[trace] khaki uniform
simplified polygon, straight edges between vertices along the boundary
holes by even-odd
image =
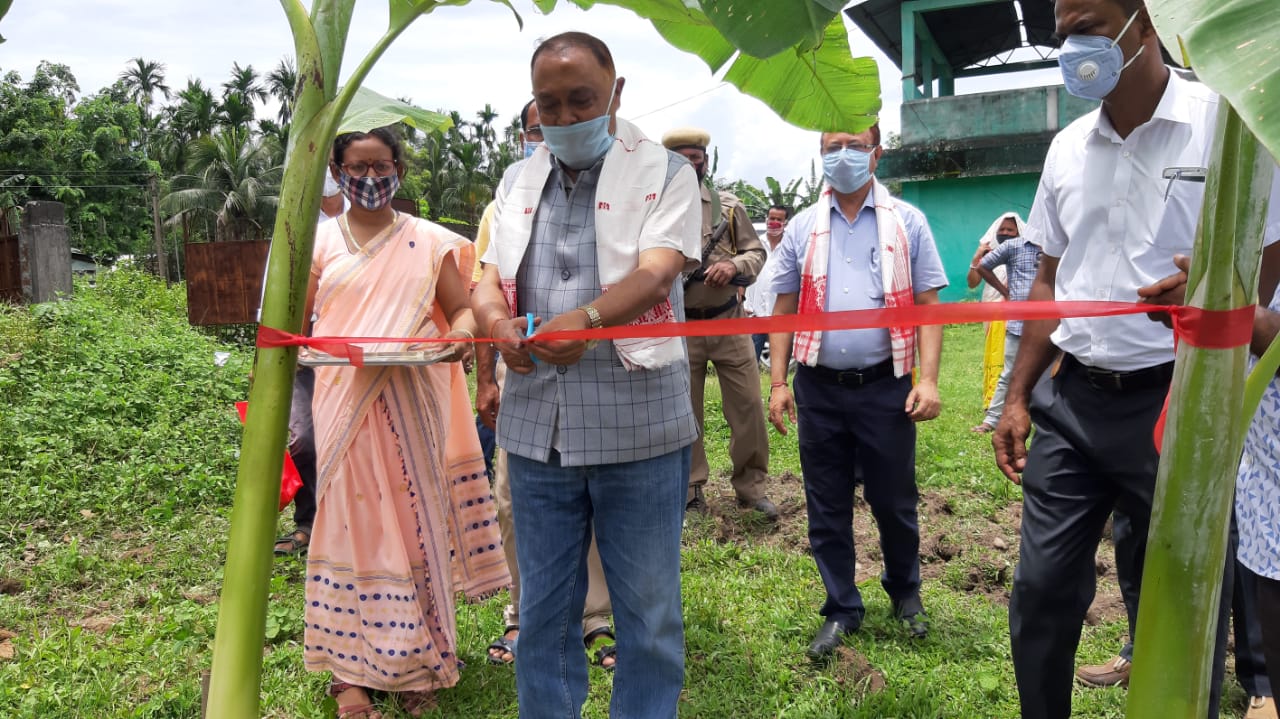
[[[695,488],[705,485],[710,474],[704,446],[704,388],[708,361],[714,366],[721,386],[723,415],[730,428],[729,452],[733,470],[731,482],[739,502],[750,503],[765,497],[764,485],[767,477],[769,444],[761,395],[760,376],[750,335],[689,337],[687,342],[691,368],[692,405],[699,429],[699,439],[694,443],[688,499],[693,500]],[[754,281],[766,259],[765,251],[740,200],[730,193],[720,192],[719,197],[722,216],[730,218],[731,226],[721,237],[703,264],[704,270],[723,260],[732,261],[740,275]],[[745,316],[738,298],[739,286],[731,283],[719,288],[707,287],[700,279],[685,285],[686,314],[689,320],[735,318]],[[709,189],[701,184],[703,219],[702,245],[704,249],[721,217],[712,222],[713,202]]]

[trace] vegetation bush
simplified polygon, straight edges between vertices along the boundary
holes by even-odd
[[[228,505],[234,476],[239,426],[230,406],[245,394],[249,352],[224,346],[186,325],[184,292],[138,272],[128,270],[99,274],[95,287],[81,282],[70,299],[28,307],[0,309],[0,434],[0,485],[6,487],[6,518],[16,522],[81,520],[83,509],[121,526],[169,517],[176,505]],[[223,367],[215,364],[215,351],[230,351],[230,359]]]

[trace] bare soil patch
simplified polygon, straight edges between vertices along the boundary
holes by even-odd
[[[1014,502],[988,515],[961,512],[964,502],[953,492],[922,490],[919,505],[921,575],[925,582],[944,582],[955,590],[982,596],[995,603],[1007,606],[1018,554],[1022,504]],[[710,509],[717,526],[716,537],[719,542],[772,547],[808,555],[807,522],[802,478],[789,471],[769,478],[765,489],[780,511],[778,523],[769,523],[760,514],[739,508],[726,476],[713,479],[705,491]],[[1085,619],[1090,625],[1123,619],[1126,611],[1115,580],[1114,555],[1108,522],[1097,556],[1097,595]],[[855,498],[854,517],[855,545],[858,553],[855,579],[859,582],[878,576],[882,569],[878,530],[861,493]]]

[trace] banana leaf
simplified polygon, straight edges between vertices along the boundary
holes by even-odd
[[[373,129],[403,122],[417,129],[428,133],[448,130],[454,123],[449,116],[415,107],[404,102],[386,97],[369,89],[361,87],[357,89],[337,130],[339,134],[347,132],[368,132]]]
[[[4,19],[3,18],[10,8],[13,0],[0,0],[0,19]],[[3,43],[5,41],[3,37],[4,36],[0,36],[0,43]]]
[[[763,101],[784,120],[798,127],[820,131],[841,130],[858,133],[876,123],[881,106],[878,68],[872,58],[852,58],[847,32],[838,11],[842,3],[837,0],[763,0],[730,3],[717,0],[600,0],[630,10],[651,22],[670,45],[700,57],[715,74],[728,66],[724,79],[745,93]],[[537,0],[536,5],[545,12],[555,7],[555,0]],[[594,0],[570,0],[586,9],[596,4]]]
[[[1280,158],[1280,19],[1275,0],[1147,0],[1147,7],[1161,40],[1175,54],[1180,52],[1185,64],[1193,68],[1201,81],[1228,99],[1246,125],[1274,157]]]

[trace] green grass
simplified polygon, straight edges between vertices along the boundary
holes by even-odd
[[[104,276],[95,290],[81,285],[70,303],[20,310],[0,308],[0,480],[5,504],[0,516],[0,717],[194,717],[199,715],[201,672],[209,667],[239,431],[229,405],[244,394],[251,353],[186,327],[180,288],[169,289],[128,273]],[[865,506],[856,513],[867,620],[850,644],[856,651],[823,668],[808,663],[802,652],[820,622],[821,584],[806,549],[795,437],[771,433],[772,493],[785,514],[778,527],[735,509],[727,480],[726,435],[714,378],[706,390],[713,515],[689,517],[684,558],[687,677],[681,717],[1017,717],[1018,711],[1008,647],[1005,596],[1016,557],[1017,489],[996,473],[987,439],[967,432],[980,417],[981,327],[949,327],[942,374],[943,416],[920,427],[918,460],[925,581],[923,594],[934,625],[929,639],[912,643],[890,620],[888,599],[880,589],[873,523]],[[263,713],[269,717],[332,717],[324,698],[325,678],[302,669],[303,561],[289,558],[277,562],[264,656]],[[440,693],[442,717],[516,717],[516,699],[512,669],[487,665],[484,648],[501,630],[505,595],[458,610],[460,653],[468,665],[458,686]],[[1079,658],[1099,661],[1115,651],[1126,629],[1111,615],[1085,631]],[[1124,690],[1076,691],[1076,717],[1122,717]],[[606,717],[611,675],[593,667],[587,717]],[[1242,714],[1242,692],[1232,684],[1226,717]],[[226,367],[213,365],[215,349],[233,353]]]

